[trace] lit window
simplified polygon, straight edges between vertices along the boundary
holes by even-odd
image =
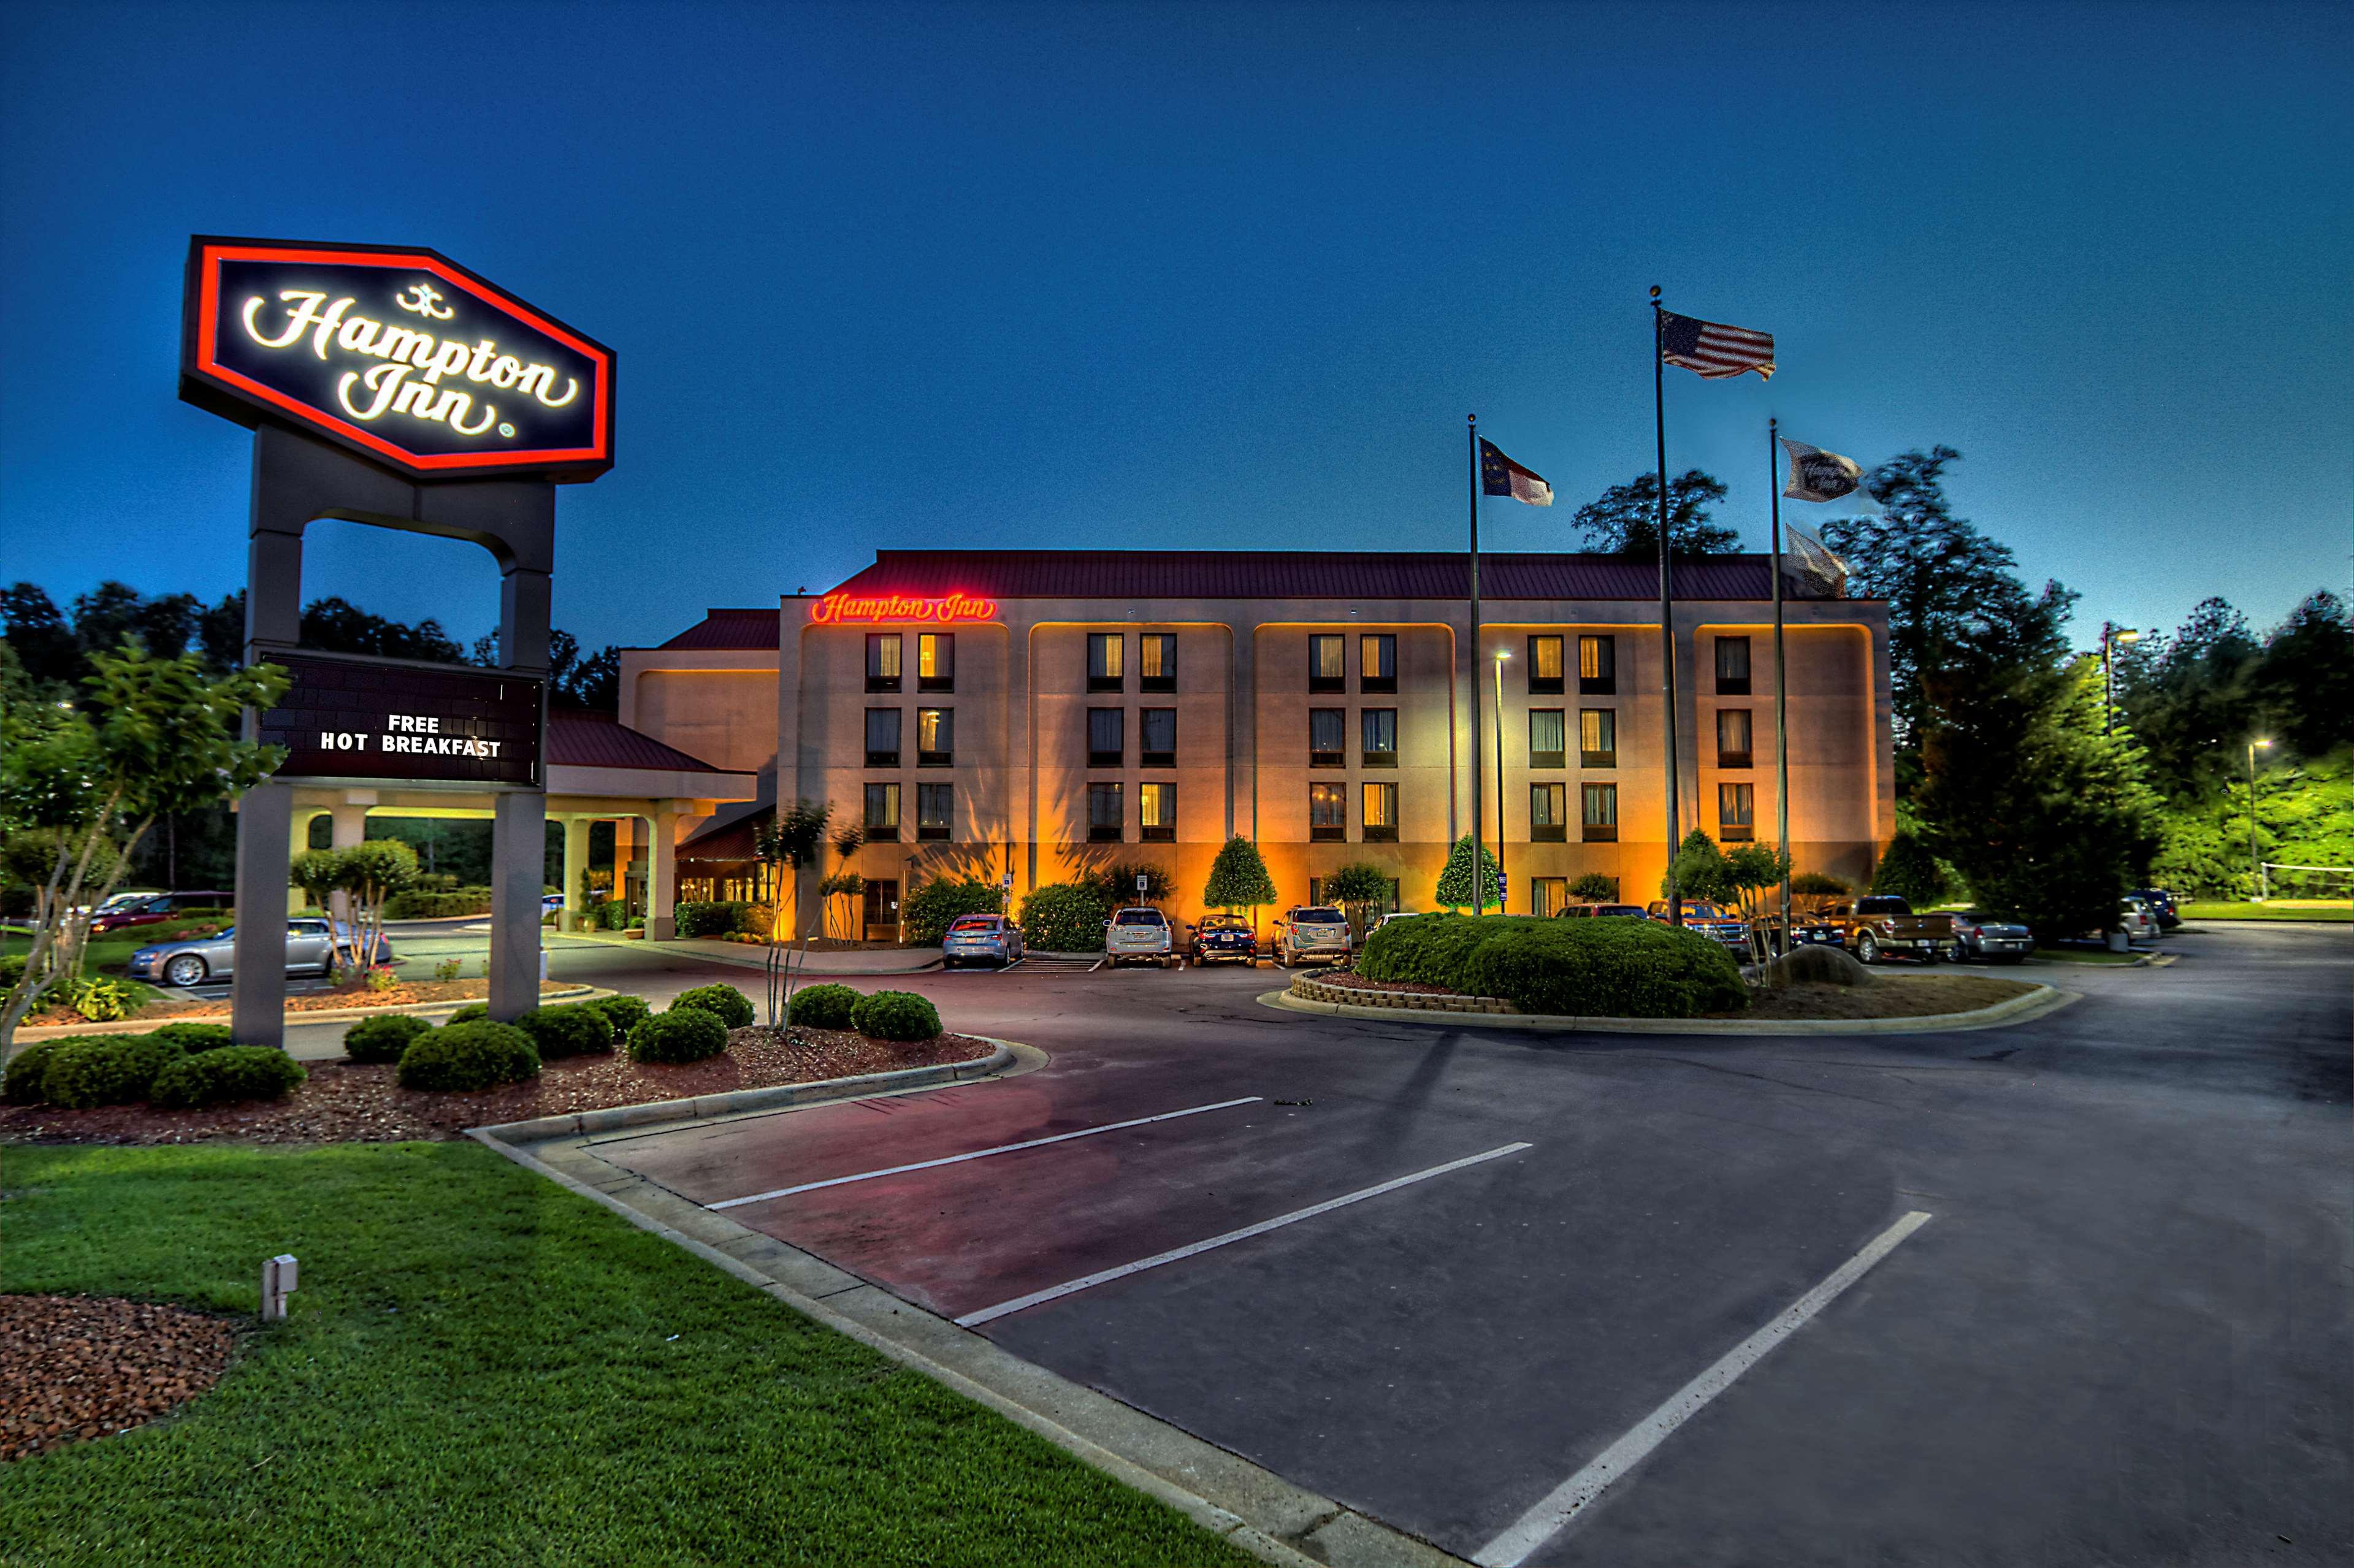
[[[1318,842],[1344,840],[1346,835],[1346,808],[1344,786],[1335,783],[1317,783],[1310,786],[1310,839]]]
[[[953,765],[953,710],[939,708],[921,708],[917,710],[918,767],[944,767]]]
[[[1531,709],[1529,715],[1529,767],[1533,768],[1561,768],[1565,764],[1565,715],[1561,709]]]
[[[1309,640],[1309,678],[1310,692],[1339,692],[1345,689],[1345,639],[1341,634],[1312,635]]]
[[[918,633],[918,690],[925,692],[949,692],[954,690],[955,670],[955,635],[941,633]]]
[[[1124,663],[1125,636],[1120,633],[1089,633],[1087,639],[1088,668],[1087,689],[1091,691],[1119,691],[1124,689]]]
[[[1754,840],[1754,785],[1746,782],[1728,782],[1718,785],[1720,839],[1724,842],[1748,842]]]
[[[1396,635],[1384,633],[1361,635],[1360,690],[1368,693],[1388,693],[1396,691]]]
[[[1559,694],[1564,690],[1564,639],[1557,635],[1533,635],[1528,638],[1527,689],[1531,694]]]
[[[1362,821],[1363,841],[1369,842],[1396,842],[1398,833],[1397,812],[1397,787],[1394,783],[1374,782],[1362,785]]]
[[[1580,692],[1586,694],[1615,694],[1615,637],[1607,635],[1582,635],[1579,639]]]
[[[945,840],[949,839],[952,806],[952,786],[945,783],[929,783],[917,785],[918,806],[917,840]]]
[[[1530,786],[1530,835],[1532,842],[1559,842],[1566,840],[1566,785],[1560,783],[1545,783]]]
[[[1748,768],[1752,760],[1752,715],[1750,710],[1744,708],[1717,709],[1715,724],[1719,766],[1726,768]]]
[[[896,692],[901,689],[901,635],[896,633],[866,635],[866,689],[871,692]]]
[[[1140,636],[1140,684],[1142,691],[1150,693],[1164,693],[1176,691],[1176,635],[1168,633],[1150,633]]]
[[[1175,839],[1175,785],[1167,783],[1145,783],[1140,789],[1140,838],[1145,842],[1170,842]]]
[[[1396,710],[1393,708],[1365,708],[1361,713],[1362,766],[1368,768],[1394,768],[1397,767]]]
[[[1616,768],[1616,709],[1587,709],[1580,710],[1581,766],[1586,768]]]
[[[866,837],[871,841],[885,840],[896,841],[900,819],[900,785],[896,783],[868,783],[864,789],[865,821]]]

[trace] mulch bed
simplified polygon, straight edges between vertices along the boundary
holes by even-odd
[[[330,990],[286,997],[284,1011],[293,1012],[487,1000],[488,980],[479,979],[442,981],[404,981],[384,991],[369,991],[360,980]],[[146,1003],[125,1021],[227,1019],[231,1014],[228,1001],[166,1000]],[[69,1009],[50,1009],[27,1017],[23,1027],[86,1023],[90,1021]],[[576,989],[578,982],[541,981],[542,993]]]
[[[1867,983],[1849,987],[1816,982],[1797,983],[1779,990],[1752,990],[1752,1006],[1741,1012],[1707,1015],[1712,1018],[1801,1021],[1918,1017],[1972,1011],[1991,1006],[2034,989],[2033,984],[1984,974],[1949,971],[1910,974],[1874,973]]]
[[[975,1060],[997,1049],[988,1041],[950,1033],[918,1043],[884,1043],[844,1032],[757,1026],[732,1031],[727,1053],[695,1064],[636,1064],[620,1053],[552,1060],[534,1080],[482,1091],[424,1091],[399,1087],[392,1065],[363,1065],[336,1060],[305,1063],[311,1076],[284,1099],[180,1111],[157,1110],[143,1104],[70,1110],[45,1106],[0,1106],[0,1141],[86,1144],[177,1144],[219,1139],[258,1143],[455,1139],[468,1128],[723,1092]]]
[[[1397,993],[1448,996],[1460,994],[1440,985],[1400,980],[1373,980],[1350,970],[1320,970],[1308,969],[1301,971],[1320,982],[1343,988]]]
[[[0,1462],[48,1448],[120,1432],[154,1419],[208,1389],[227,1368],[235,1349],[235,1336],[228,1323],[186,1308],[114,1298],[53,1296],[0,1296]]]

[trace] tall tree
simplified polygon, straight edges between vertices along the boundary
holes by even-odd
[[[2344,602],[2327,589],[2311,594],[2267,640],[2260,661],[2250,673],[2250,691],[2267,730],[2298,757],[2317,758],[2346,742],[2354,708],[2354,630]]]
[[[1657,474],[1645,472],[1628,483],[1613,486],[1596,500],[1581,507],[1573,519],[1592,550],[1655,558],[1658,551],[1659,493]],[[1720,555],[1737,551],[1739,541],[1734,530],[1712,521],[1712,507],[1726,499],[1726,486],[1707,473],[1694,468],[1671,480],[1669,488],[1669,538],[1675,555]]]

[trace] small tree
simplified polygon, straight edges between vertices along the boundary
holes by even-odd
[[[1762,959],[1767,955],[1761,948],[1767,916],[1766,895],[1770,890],[1778,896],[1779,885],[1789,866],[1788,855],[1777,847],[1754,842],[1739,845],[1723,856],[1725,883],[1739,906],[1749,930],[1753,954]]]
[[[1598,873],[1588,873],[1581,875],[1571,884],[1568,891],[1571,897],[1584,903],[1613,903],[1617,899],[1618,880],[1615,877]]]
[[[307,849],[293,857],[290,863],[289,885],[304,892],[310,902],[326,913],[333,894],[339,885],[342,874],[341,853],[332,849]]]
[[[802,800],[789,808],[779,808],[770,821],[754,828],[755,858],[773,874],[788,869],[793,874],[796,910],[805,907],[801,889],[801,872],[816,864],[832,814],[831,805]],[[764,974],[768,1022],[772,1027],[788,1015],[796,971],[786,964],[776,921],[772,921],[769,931]],[[805,914],[795,917],[805,954],[809,920]],[[822,918],[822,895],[818,900]]]
[[[1255,931],[1257,907],[1276,903],[1278,894],[1260,852],[1251,841],[1235,835],[1220,849],[1214,860],[1203,894],[1204,906],[1226,909],[1248,908]]]
[[[1435,887],[1435,902],[1443,908],[1458,909],[1475,906],[1475,894],[1481,908],[1497,908],[1496,879],[1501,870],[1483,844],[1477,847],[1478,884],[1474,884],[1474,845],[1468,834],[1455,842],[1447,863]]]
[[[1661,897],[1675,896],[1685,902],[1699,901],[1720,902],[1730,900],[1734,891],[1729,878],[1725,858],[1718,844],[1703,830],[1694,829],[1683,841],[1673,858],[1670,873],[1661,885]]]
[[[1931,906],[1943,899],[1949,888],[1946,876],[1937,859],[1919,838],[1901,830],[1893,836],[1877,866],[1871,885],[1872,894],[1901,896],[1918,908]]]
[[[849,862],[865,843],[865,832],[862,824],[847,823],[832,832],[831,842],[842,863],[835,875],[820,884],[819,892],[822,901],[843,894],[849,897],[842,917],[844,936],[854,935],[857,913],[856,901],[864,893],[864,878],[850,870]]]
[[[1391,880],[1385,868],[1371,863],[1358,862],[1346,865],[1323,879],[1323,891],[1330,901],[1341,905],[1346,911],[1354,938],[1362,943],[1373,906],[1387,900]]]
[[[380,943],[386,903],[396,894],[414,881],[419,874],[419,861],[413,849],[404,842],[388,838],[366,841],[337,853],[336,888],[345,893],[349,907],[348,959],[354,970],[364,969]]]

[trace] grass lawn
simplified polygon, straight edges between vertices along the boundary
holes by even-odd
[[[2196,902],[2181,904],[2178,911],[2185,920],[2275,920],[2354,922],[2354,906],[2346,901],[2302,900],[2282,899],[2261,904],[2251,902]]]
[[[0,1289],[126,1295],[239,1315],[253,1330],[239,1363],[173,1421],[0,1466],[0,1564],[191,1563],[878,1564],[1241,1563],[1252,1561],[1166,1508],[1101,1477],[1037,1438],[472,1143],[0,1150],[5,1235]],[[289,1320],[263,1330],[252,1321],[260,1260],[281,1251],[302,1259]]]

